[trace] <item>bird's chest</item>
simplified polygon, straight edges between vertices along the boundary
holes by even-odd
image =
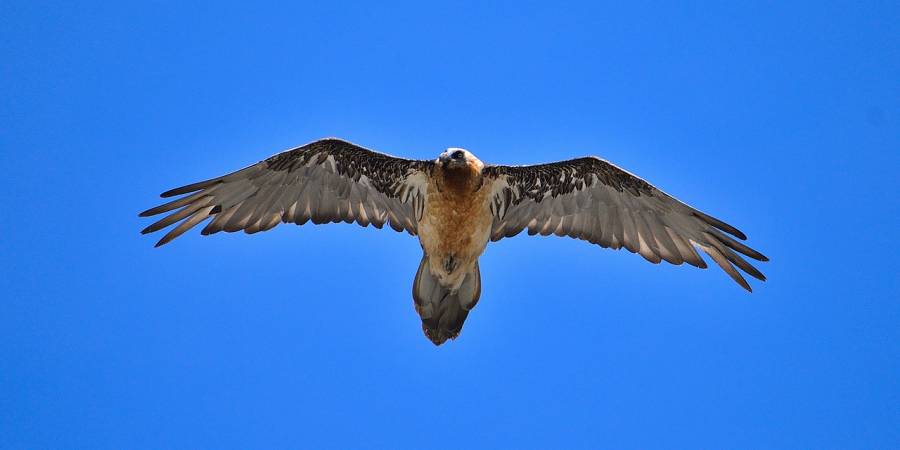
[[[427,192],[423,219],[419,227],[419,237],[424,250],[429,256],[443,258],[451,257],[461,263],[474,262],[484,249],[488,241],[492,220],[487,199],[487,189],[451,189],[446,186],[440,186],[436,183],[431,183]]]

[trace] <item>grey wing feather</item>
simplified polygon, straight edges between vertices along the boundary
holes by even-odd
[[[702,268],[708,267],[694,247],[702,249],[736,282],[750,292],[750,286],[735,267],[760,280],[765,280],[763,274],[744,259],[741,255],[760,261],[768,261],[767,257],[734,239],[746,240],[746,236],[733,226],[689,206],[653,186],[644,180],[606,161],[593,157],[587,157],[554,163],[528,166],[486,166],[483,172],[491,184],[492,196],[491,210],[494,216],[491,240],[514,236],[526,228],[529,234],[568,236],[615,249],[623,247],[653,263],[664,261],[677,265],[685,263]]]
[[[387,222],[393,229],[415,235],[422,208],[425,188],[432,162],[398,158],[370,150],[339,139],[329,138],[316,141],[275,155],[258,163],[229,174],[166,191],[161,197],[184,196],[140,213],[141,217],[170,213],[141,232],[150,233],[181,222],[158,242],[157,246],[165,244],[208,218],[214,219],[201,231],[205,235],[221,231],[253,233],[270,229],[282,222],[303,223],[355,222],[363,226],[372,224],[380,228]]]

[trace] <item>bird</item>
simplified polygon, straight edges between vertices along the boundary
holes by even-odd
[[[423,252],[412,286],[413,303],[425,335],[435,346],[457,338],[469,313],[479,301],[482,287],[479,259],[489,243],[520,234],[567,236],[611,249],[625,249],[653,263],[688,264],[705,270],[707,264],[697,251],[701,250],[741,287],[752,293],[750,285],[737,269],[763,282],[767,278],[743,257],[765,262],[769,258],[741,242],[748,238],[740,230],[688,205],[629,172],[593,155],[544,164],[514,166],[485,164],[465,148],[448,148],[433,160],[415,160],[391,156],[336,138],[323,138],[278,154],[231,173],[162,192],[161,197],[175,199],[140,213],[141,217],[168,214],[142,230],[142,234],[153,233],[178,223],[155,244],[164,245],[208,219],[213,219],[201,230],[201,235],[242,231],[251,234],[271,229],[280,223],[319,224],[344,222],[390,229],[417,237]]]

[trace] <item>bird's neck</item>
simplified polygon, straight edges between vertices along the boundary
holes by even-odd
[[[473,165],[466,165],[465,167],[447,168],[441,168],[437,178],[438,183],[441,190],[447,193],[464,195],[476,191],[481,187],[482,179],[481,171]]]

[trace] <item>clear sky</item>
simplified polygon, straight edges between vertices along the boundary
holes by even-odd
[[[743,448],[900,448],[900,295],[897,254],[900,135],[900,5],[896,2],[646,2],[393,4],[316,2],[285,5],[251,2],[106,4],[5,1],[0,4],[0,219],[0,447],[5,448]],[[518,237],[490,245],[481,260],[484,293],[458,340],[436,349],[422,334],[410,287],[421,252],[416,238],[354,225],[281,226],[267,233],[202,236],[195,230],[160,250],[138,231],[151,222],[136,216],[170,188],[237,169],[284,149],[332,134],[395,155],[431,159],[447,147],[466,147],[486,162],[524,164],[595,154],[615,162],[686,202],[738,226],[772,262],[758,265],[769,278],[748,295],[719,270],[650,264],[635,255],[564,238]]]

